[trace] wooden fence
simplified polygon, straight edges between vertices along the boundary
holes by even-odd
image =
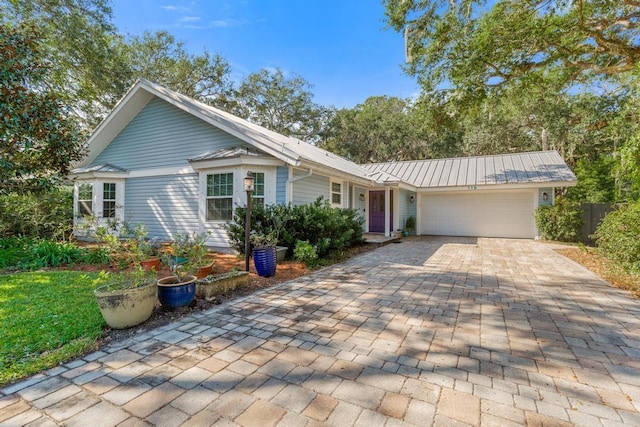
[[[591,236],[595,231],[601,220],[610,212],[615,208],[608,204],[586,203],[581,204],[583,224],[582,229],[582,241],[586,244],[595,244]]]

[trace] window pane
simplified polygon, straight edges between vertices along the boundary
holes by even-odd
[[[226,173],[222,174],[215,174],[207,175],[207,197],[233,196],[233,173]]]
[[[232,220],[233,207],[232,198],[221,198],[217,199],[207,199],[207,221],[226,220]]]
[[[104,183],[103,186],[103,199],[106,200],[115,200],[116,198],[116,184],[114,183]]]
[[[115,210],[116,206],[115,201],[109,201],[105,200],[103,203],[103,217],[106,218],[114,218],[115,216]]]
[[[81,200],[91,200],[92,198],[92,184],[88,184],[84,183],[86,184],[80,184],[78,188],[78,199]]]
[[[332,192],[335,192],[340,193],[341,191],[341,185],[342,184],[333,182],[331,185],[332,187]]]
[[[78,201],[77,210],[77,214],[80,218],[85,216],[86,215],[92,215],[92,201],[80,200]]]
[[[341,204],[341,195],[338,193],[332,193],[332,204]]]
[[[253,173],[254,179],[254,195],[259,196],[264,196],[265,189],[264,174],[265,173]]]

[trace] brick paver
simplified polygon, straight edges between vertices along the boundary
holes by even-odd
[[[527,240],[423,237],[405,239],[298,279],[152,330],[6,387],[0,390],[0,424],[13,425],[212,425],[329,425],[344,426],[367,425],[640,425],[640,305],[625,292],[615,289],[582,267],[554,252],[551,245]]]

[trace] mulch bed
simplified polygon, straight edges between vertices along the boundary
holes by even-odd
[[[630,291],[634,297],[640,298],[640,276],[635,276],[628,274],[613,266],[612,263],[599,253],[597,249],[593,248],[577,247],[556,248],[555,251],[582,265],[613,285],[621,289]]]

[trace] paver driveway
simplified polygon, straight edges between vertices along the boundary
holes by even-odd
[[[479,425],[640,425],[640,308],[637,301],[605,283],[580,266],[556,254],[544,243],[520,240],[456,238],[415,238],[385,247],[258,294],[137,336],[130,342],[98,352],[1,390],[0,424],[67,425],[207,425],[212,424],[254,426],[279,425]]]

